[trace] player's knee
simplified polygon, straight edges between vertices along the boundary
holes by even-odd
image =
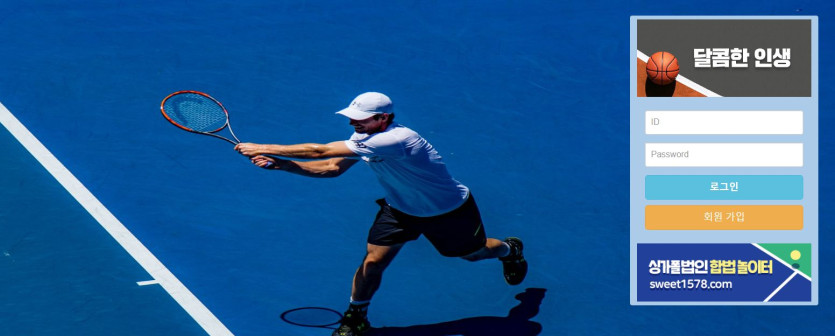
[[[380,274],[386,269],[386,264],[382,261],[371,258],[366,257],[366,258],[363,262],[362,266],[365,274]]]

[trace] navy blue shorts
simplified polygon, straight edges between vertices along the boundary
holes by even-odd
[[[479,210],[471,194],[466,201],[459,208],[441,215],[429,217],[419,217],[406,214],[388,205],[383,198],[377,201],[381,208],[369,232],[368,243],[383,246],[390,246],[416,240],[422,233],[442,255],[450,257],[459,257],[468,255],[477,251],[485,246],[486,236]]]

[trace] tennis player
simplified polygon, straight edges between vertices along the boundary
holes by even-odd
[[[337,113],[349,118],[355,132],[349,140],[320,144],[309,143],[290,145],[242,143],[234,148],[241,154],[250,157],[254,164],[262,168],[281,170],[309,177],[338,177],[360,160],[364,161],[376,174],[385,192],[385,198],[376,200],[380,207],[367,239],[367,254],[355,274],[349,306],[338,329],[332,334],[338,336],[361,335],[371,328],[367,318],[367,308],[373,295],[380,285],[383,272],[406,242],[417,239],[422,233],[443,256],[458,257],[471,261],[494,258],[501,260],[505,279],[508,284],[515,285],[522,282],[527,272],[527,263],[522,254],[523,246],[521,239],[510,237],[503,241],[486,237],[480,214],[475,201],[468,188],[451,176],[437,151],[415,131],[394,122],[393,103],[385,94],[369,92],[357,96],[349,106]],[[315,159],[311,161],[294,161],[274,157]]]

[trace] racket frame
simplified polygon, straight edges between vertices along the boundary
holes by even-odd
[[[216,99],[205,93],[192,90],[181,90],[170,94],[163,99],[160,105],[161,112],[165,119],[169,121],[170,123],[183,130],[194,133],[212,136],[226,141],[234,145],[235,145],[241,142],[234,133],[229,122],[229,114],[225,107]],[[194,130],[178,123],[169,117],[164,107],[167,100],[179,94],[196,94],[208,98],[222,109],[226,117],[224,125],[217,129],[212,131],[206,132]],[[214,133],[224,130],[224,127],[228,129],[234,140],[228,138]]]

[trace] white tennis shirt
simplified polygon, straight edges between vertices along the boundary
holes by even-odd
[[[469,192],[468,188],[453,178],[448,171],[441,157],[431,144],[411,129],[398,124],[390,124],[385,131],[371,135],[355,133],[345,143],[350,150],[361,157],[376,174],[386,194],[385,198],[387,203],[394,208],[410,215],[424,217],[434,216],[449,212],[459,207],[466,201]]]

